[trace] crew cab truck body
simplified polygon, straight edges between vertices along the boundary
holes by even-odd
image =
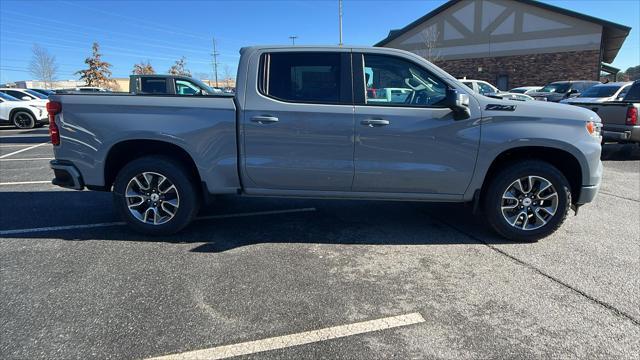
[[[569,209],[593,201],[599,187],[602,172],[598,116],[589,110],[544,102],[523,102],[494,99],[477,94],[441,69],[409,52],[384,48],[317,47],[264,47],[242,48],[235,97],[199,95],[54,95],[49,109],[55,157],[51,164],[55,174],[54,184],[79,189],[113,191],[115,207],[135,230],[152,234],[170,234],[182,229],[196,215],[200,202],[210,194],[235,194],[262,196],[464,202],[482,206],[491,225],[502,235],[513,240],[536,240],[553,232],[564,220]],[[393,88],[409,89],[409,96],[368,102],[368,89]]]
[[[632,143],[640,144],[640,80],[636,80],[631,86],[624,98],[620,101],[613,101],[595,104],[593,103],[586,103],[574,102],[570,104],[589,109],[597,113],[601,119],[603,124],[603,141],[607,142]]]

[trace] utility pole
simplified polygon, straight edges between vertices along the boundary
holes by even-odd
[[[343,32],[342,25],[343,9],[342,0],[338,0],[339,2],[339,46],[343,46]]]
[[[295,39],[299,37],[297,35],[293,35],[288,37],[292,40],[292,45],[296,46],[295,45]]]
[[[212,63],[214,71],[215,85],[215,87],[218,87],[218,73],[217,68],[218,66],[217,57],[219,54],[216,49],[216,42],[214,37],[212,40],[213,44]]]

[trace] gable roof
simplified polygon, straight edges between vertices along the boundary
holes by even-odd
[[[602,51],[603,61],[610,63],[614,60],[631,29],[630,27],[594,17],[534,0],[510,0],[541,8],[545,10],[551,11],[603,26],[602,41]],[[436,16],[463,0],[450,0],[437,8],[402,28],[391,30],[386,38],[373,45],[375,46],[382,47],[417,26]]]

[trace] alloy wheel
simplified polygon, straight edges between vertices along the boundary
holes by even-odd
[[[180,203],[180,198],[178,190],[174,184],[164,175],[154,172],[144,172],[133,177],[128,183],[125,192],[126,203],[131,214],[137,219],[145,224],[156,225],[161,225],[166,223],[174,218],[178,210]]]
[[[23,112],[18,112],[14,117],[14,123],[18,128],[23,129],[29,129],[34,127],[35,125],[34,119],[28,114]]]
[[[516,228],[527,231],[538,229],[547,224],[556,214],[559,203],[558,194],[552,183],[543,177],[531,175],[517,179],[509,185],[503,194],[501,201],[501,208],[502,214],[507,223]]]

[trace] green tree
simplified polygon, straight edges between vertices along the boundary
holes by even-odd
[[[88,68],[84,70],[80,70],[74,73],[80,75],[80,80],[83,80],[87,86],[94,86],[110,88],[114,87],[114,82],[111,78],[112,73],[110,69],[112,65],[109,63],[102,60],[102,55],[99,50],[99,44],[95,41],[92,46],[92,56],[85,59],[85,64],[87,64]]]

